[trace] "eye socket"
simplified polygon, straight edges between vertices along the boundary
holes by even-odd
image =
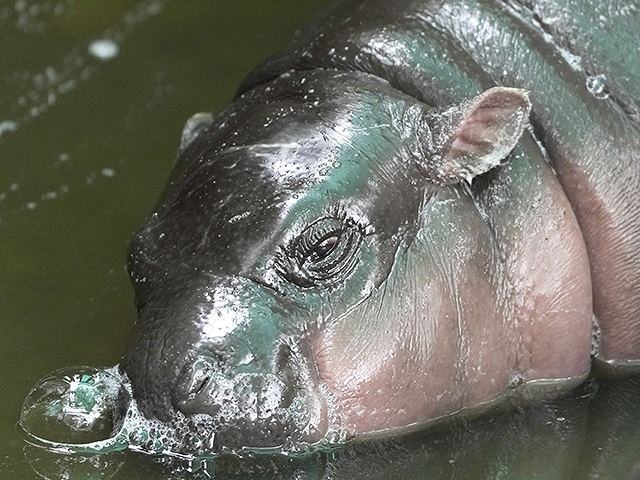
[[[359,226],[353,221],[348,219],[329,218],[320,219],[310,225],[283,250],[285,258],[281,265],[280,270],[284,277],[296,284],[303,287],[309,287],[315,285],[327,285],[336,282],[350,274],[357,262],[357,251],[362,239],[362,232]]]

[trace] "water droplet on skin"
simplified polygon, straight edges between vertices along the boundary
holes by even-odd
[[[600,99],[606,99],[609,97],[609,93],[608,88],[606,83],[606,79],[605,75],[601,74],[600,75],[592,76],[587,77],[586,82],[586,86],[588,90],[595,98]]]

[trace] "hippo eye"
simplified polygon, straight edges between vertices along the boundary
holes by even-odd
[[[355,266],[357,259],[356,254],[362,238],[362,232],[358,225],[349,219],[323,218],[308,226],[292,243],[286,251],[287,259],[280,272],[288,279],[299,286],[308,287],[318,284],[328,284],[336,282],[348,275]]]
[[[318,258],[316,259],[321,259],[329,255],[336,245],[337,245],[339,238],[337,235],[333,235],[323,240],[314,246],[313,250],[313,254]]]

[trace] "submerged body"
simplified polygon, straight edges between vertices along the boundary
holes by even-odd
[[[139,312],[135,333],[120,369],[130,382],[133,402],[143,416],[175,429],[177,443],[194,434],[198,442],[181,444],[182,452],[203,453],[227,448],[287,446],[400,430],[490,404],[511,395],[550,396],[579,384],[590,372],[593,355],[611,373],[634,370],[640,360],[640,169],[639,99],[640,57],[634,38],[640,19],[636,4],[598,6],[591,2],[433,1],[352,0],[339,3],[299,35],[286,51],[262,64],[247,78],[231,106],[215,118],[202,113],[187,123],[174,173],[157,208],[132,241],[129,266]],[[119,411],[123,417],[131,400],[123,392]]]

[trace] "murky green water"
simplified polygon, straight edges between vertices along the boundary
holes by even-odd
[[[294,31],[327,4],[328,0],[204,0],[185,2],[174,0],[11,0],[0,3],[0,380],[0,479],[39,479],[31,465],[51,478],[62,478],[66,459],[37,455],[27,448],[15,428],[23,399],[39,378],[60,367],[82,364],[108,366],[116,364],[124,352],[135,317],[131,289],[124,268],[127,239],[151,209],[167,177],[185,120],[197,111],[218,111],[227,105],[242,77],[258,62],[288,42]],[[86,462],[86,474],[75,478],[105,478],[115,470],[114,479],[222,478],[253,479],[478,479],[579,479],[588,478],[627,479],[640,459],[640,382],[636,379],[602,384],[596,394],[586,387],[572,397],[527,412],[515,411],[391,442],[360,444],[335,453],[312,455],[303,459],[224,459],[204,465],[163,465],[137,454]]]

